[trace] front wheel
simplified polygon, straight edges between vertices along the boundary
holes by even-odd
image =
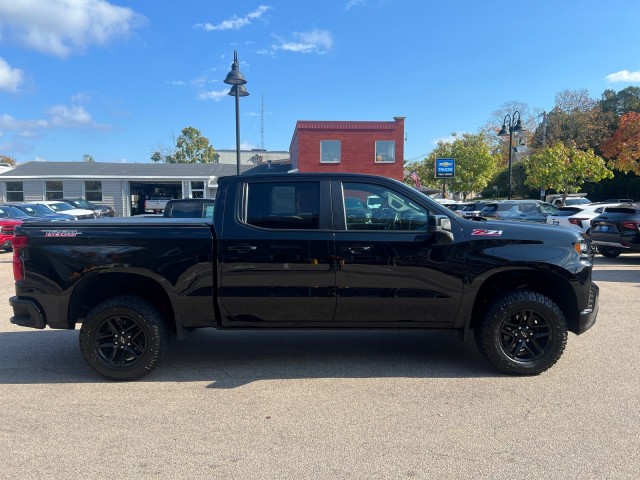
[[[162,315],[153,304],[141,298],[133,296],[121,296],[105,300],[90,311],[82,325],[79,338],[80,348],[85,359],[94,370],[105,377],[114,380],[126,381],[139,379],[154,369],[166,347],[170,333]]]
[[[538,375],[553,366],[560,358],[566,345],[568,329],[564,315],[558,306],[549,298],[536,292],[525,290],[507,294],[495,302],[486,315],[475,328],[476,342],[481,353],[495,368],[506,373],[520,375]]]
[[[607,258],[614,258],[618,257],[621,253],[621,252],[620,248],[599,246],[598,248],[598,252]]]

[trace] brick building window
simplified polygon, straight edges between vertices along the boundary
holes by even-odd
[[[20,202],[24,201],[23,182],[7,182],[6,186],[6,190],[7,201],[12,202]]]
[[[340,163],[341,159],[341,142],[337,140],[322,140],[320,143],[321,163]]]
[[[395,163],[395,141],[375,141],[375,163]]]
[[[94,201],[101,202],[102,200],[102,181],[85,181],[85,194],[86,200],[90,201]]]
[[[63,192],[63,181],[46,181],[46,200],[58,200],[62,199],[64,195]]]

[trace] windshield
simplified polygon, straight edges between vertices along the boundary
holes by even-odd
[[[55,202],[57,203],[52,203],[48,205],[50,208],[56,212],[66,211],[75,209],[74,208],[74,207],[66,203],[62,202]]]

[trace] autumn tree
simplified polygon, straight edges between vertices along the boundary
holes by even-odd
[[[621,116],[619,120],[618,127],[612,136],[604,141],[601,146],[604,157],[610,159],[609,166],[626,173],[631,171],[640,176],[640,113],[632,111]]]
[[[13,157],[7,155],[1,154],[0,155],[0,163],[6,163],[15,166],[17,162],[16,161]]]
[[[579,149],[585,150],[597,148],[600,144],[609,134],[610,116],[603,112],[600,104],[588,94],[586,89],[580,90],[565,90],[556,94],[554,107],[552,111],[547,113],[545,133],[546,145],[553,144],[559,141],[568,146],[573,144]],[[536,142],[534,146],[542,148],[540,129],[535,134]]]
[[[533,188],[542,187],[563,193],[563,203],[568,193],[578,192],[585,181],[596,182],[606,178],[613,178],[613,173],[606,167],[605,160],[594,153],[592,149],[586,150],[579,150],[574,143],[568,146],[557,140],[552,146],[543,149],[532,155],[523,162],[527,176],[525,183]]]
[[[435,179],[435,159],[440,158],[454,158],[456,163],[455,177],[446,180],[450,191],[461,193],[465,199],[469,193],[482,190],[487,184],[497,170],[499,157],[492,153],[484,135],[480,134],[470,134],[466,133],[459,137],[454,134],[454,140],[450,142],[439,141],[435,149],[419,164],[415,168],[423,184],[436,188],[442,183],[442,179]]]
[[[217,155],[214,148],[210,144],[208,139],[202,135],[200,131],[193,127],[187,127],[181,130],[181,135],[177,138],[174,149],[169,149],[161,148],[153,152],[150,159],[155,162],[178,163],[217,163]]]

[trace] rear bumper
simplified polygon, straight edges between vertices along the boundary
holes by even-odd
[[[575,333],[579,334],[583,333],[592,327],[595,323],[599,307],[599,287],[595,283],[591,283],[591,287],[589,295],[589,303],[588,307],[580,312],[578,327]]]
[[[14,297],[9,298],[9,302],[14,311],[14,316],[11,317],[10,321],[11,323],[19,326],[40,329],[44,329],[46,326],[46,320],[44,312],[38,304],[33,299]]]

